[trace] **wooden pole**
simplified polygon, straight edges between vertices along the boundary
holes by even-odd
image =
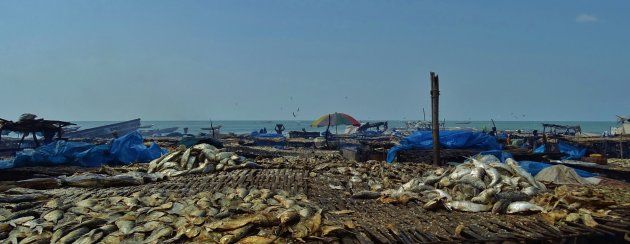
[[[431,92],[430,92],[432,100],[431,99],[432,109],[432,126],[433,148],[433,165],[441,165],[440,158],[440,153],[439,130],[440,129],[439,122],[439,78],[434,72],[430,72],[431,84]]]
[[[328,141],[329,131],[331,120],[331,116],[332,115],[328,114],[328,123],[327,128],[325,133],[325,137],[326,147],[328,150],[329,146]]]
[[[619,135],[619,158],[623,158],[623,137],[626,133],[626,130],[624,126],[623,128],[623,122],[621,125],[621,135]]]

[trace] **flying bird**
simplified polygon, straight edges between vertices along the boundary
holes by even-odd
[[[294,119],[296,117],[295,112],[292,112]]]

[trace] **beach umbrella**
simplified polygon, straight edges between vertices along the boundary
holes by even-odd
[[[360,126],[360,122],[355,119],[351,116],[344,113],[340,113],[336,112],[335,113],[329,114],[324,115],[319,118],[313,122],[311,123],[311,127],[322,127],[326,126],[328,127],[333,126],[337,127],[339,125],[349,125]]]
[[[349,125],[360,126],[360,122],[355,119],[351,116],[344,113],[340,113],[336,112],[335,113],[329,114],[324,115],[319,118],[313,122],[311,123],[311,127],[337,126],[338,125]]]

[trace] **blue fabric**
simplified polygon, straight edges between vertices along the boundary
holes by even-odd
[[[558,145],[559,149],[561,153],[564,153],[568,155],[562,157],[562,159],[569,159],[578,160],[582,158],[586,153],[587,149],[585,148],[580,147],[576,147],[565,142],[559,140]],[[544,144],[534,150],[534,153],[544,153],[545,149],[545,148]]]
[[[553,166],[552,164],[542,163],[543,162],[525,161],[518,161],[520,167],[521,167],[532,175],[534,176],[544,169],[548,167]],[[582,177],[592,177],[596,176],[596,174],[583,170],[573,168],[578,175]],[[569,165],[564,165],[567,166]]]
[[[0,160],[0,169],[6,169],[13,168],[14,166],[14,161],[12,160]]]
[[[97,145],[87,150],[79,153],[75,154],[76,159],[75,160],[78,165],[85,167],[99,167],[103,165],[113,161],[113,157],[110,152],[110,145]]]
[[[162,150],[154,143],[149,147],[144,146],[144,140],[142,136],[139,132],[135,131],[127,134],[114,140],[111,145],[110,152],[114,160],[121,162],[125,164],[129,164],[133,162],[146,162],[154,159],[159,157],[167,152],[166,150]]]
[[[283,137],[283,135],[282,134],[274,133],[260,133],[256,131],[252,131],[250,135],[253,137]]]
[[[56,141],[49,144],[44,145],[34,150],[26,150],[17,153],[14,162],[14,167],[41,166],[51,166],[65,164],[70,161],[74,161],[74,154],[87,150],[94,146],[94,145],[87,143],[79,142]]]
[[[142,136],[137,132],[132,132],[114,140],[111,145],[97,145],[81,142],[56,141],[42,146],[35,150],[29,149],[18,152],[13,160],[6,160],[0,161],[0,169],[31,166],[77,165],[87,167],[99,167],[104,164],[111,163],[119,163],[128,164],[132,162],[147,162],[159,157],[168,151],[160,148],[155,142],[149,148],[144,145]]]
[[[440,147],[446,149],[463,149],[486,150],[500,150],[501,146],[497,143],[495,138],[484,133],[468,131],[440,131]],[[432,138],[432,131],[417,131],[400,141],[400,144],[393,147],[388,151],[387,160],[390,163],[394,161],[398,151],[412,149],[431,149],[433,145]]]

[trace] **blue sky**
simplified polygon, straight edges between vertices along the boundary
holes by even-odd
[[[293,119],[292,112],[296,112],[296,119],[310,120],[329,112],[346,112],[360,119],[422,119],[422,108],[430,112],[429,71],[438,72],[441,83],[441,117],[452,120],[614,120],[616,114],[629,114],[630,61],[630,1],[328,1],[324,0],[248,1],[116,1],[0,1],[0,118],[15,119],[23,112],[35,113],[45,118],[67,120],[124,120],[138,117],[147,120]]]

